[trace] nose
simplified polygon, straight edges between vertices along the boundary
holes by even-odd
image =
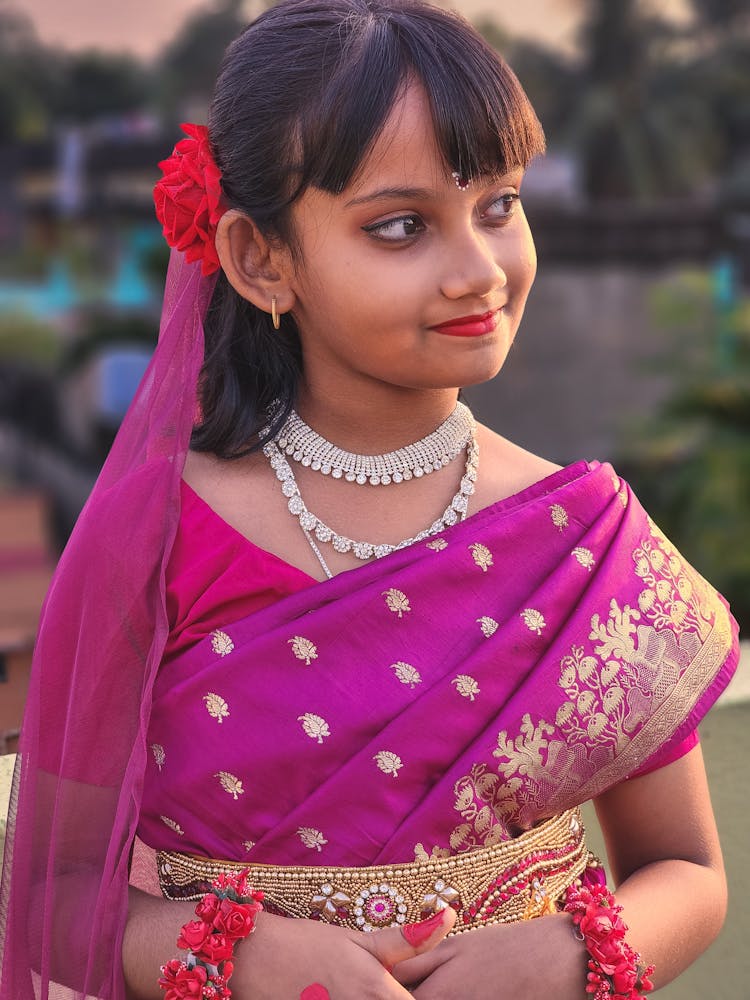
[[[506,285],[508,281],[507,274],[493,254],[494,249],[482,234],[472,231],[459,240],[452,243],[448,249],[446,265],[440,283],[440,290],[445,299],[456,300],[473,296],[481,298]]]

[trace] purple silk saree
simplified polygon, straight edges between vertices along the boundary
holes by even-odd
[[[692,731],[729,680],[737,660],[737,633],[723,600],[673,549],[610,466],[580,462],[477,514],[435,538],[290,596],[240,622],[230,622],[160,668],[155,685],[139,836],[154,848],[258,864],[367,866],[461,853],[509,839],[543,819],[597,795],[665,753]]]

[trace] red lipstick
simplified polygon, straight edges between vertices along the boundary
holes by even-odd
[[[493,331],[497,324],[497,315],[500,310],[491,310],[486,313],[458,318],[429,327],[439,333],[453,336],[468,337],[482,336]]]

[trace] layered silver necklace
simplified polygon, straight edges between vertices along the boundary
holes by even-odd
[[[352,553],[362,561],[378,558],[439,533],[467,516],[469,497],[474,494],[479,454],[475,434],[475,422],[468,407],[459,402],[451,415],[430,435],[405,447],[383,455],[362,455],[344,451],[317,434],[293,411],[276,437],[262,448],[280,483],[291,514],[297,518],[300,526],[327,576],[333,577],[317,543],[329,544],[339,553]],[[357,541],[335,531],[308,509],[302,497],[287,456],[316,472],[363,485],[388,485],[427,475],[448,465],[465,447],[466,463],[459,489],[440,518],[415,535],[394,544]]]

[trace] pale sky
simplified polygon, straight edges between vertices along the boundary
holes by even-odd
[[[153,56],[176,34],[186,15],[197,8],[210,5],[210,0],[73,0],[0,0],[0,4],[19,8],[31,16],[41,41],[69,48],[97,47],[112,50],[128,50],[147,57]],[[512,34],[530,36],[549,44],[559,43],[567,47],[571,44],[583,4],[580,0],[478,0],[454,0],[449,4],[471,18],[488,13]],[[678,15],[685,10],[687,0],[650,0],[650,7]],[[249,15],[253,7],[253,0],[245,0]]]

